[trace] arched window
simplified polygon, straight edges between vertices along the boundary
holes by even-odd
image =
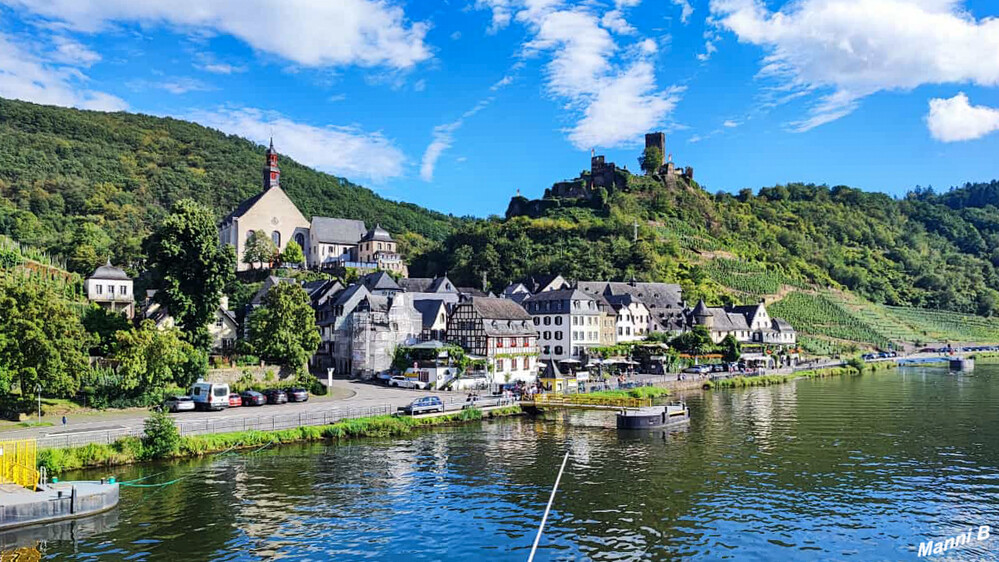
[[[249,242],[253,236],[254,235],[254,231],[252,230],[248,230],[246,234],[246,241]]]
[[[305,246],[305,238],[303,234],[301,233],[297,233],[294,238],[295,238],[296,243],[303,249],[304,252]]]
[[[271,236],[274,243],[279,249],[281,245],[281,236],[280,232],[277,231],[273,231]]]

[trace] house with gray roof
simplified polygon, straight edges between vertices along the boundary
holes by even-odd
[[[796,344],[796,332],[790,324],[783,319],[770,317],[763,301],[756,304],[718,307],[708,307],[702,299],[695,307],[686,314],[688,330],[698,326],[706,326],[711,333],[712,341],[719,343],[730,334],[743,344],[764,344],[792,346]]]
[[[486,360],[493,377],[492,384],[497,385],[516,381],[533,382],[537,379],[538,357],[538,335],[531,316],[517,303],[508,299],[475,296],[455,305],[448,320],[446,338],[448,342],[461,346],[471,355]]]

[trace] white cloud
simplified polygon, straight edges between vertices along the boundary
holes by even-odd
[[[723,122],[723,126],[727,128],[735,128],[739,127],[742,123],[732,120],[727,120]]]
[[[583,8],[560,10],[549,4],[531,6],[517,14],[517,20],[526,21],[535,34],[525,46],[526,55],[551,54],[551,59],[546,68],[546,87],[552,95],[562,101],[571,114],[578,117],[578,122],[567,130],[569,141],[578,148],[627,146],[637,142],[642,134],[659,126],[677,104],[682,88],[661,89],[657,86],[653,66],[648,57],[657,51],[655,42],[649,39],[640,40],[627,49],[621,49],[597,16]]]
[[[929,112],[926,119],[928,127],[933,138],[939,141],[948,142],[966,141],[977,139],[999,130],[999,109],[985,106],[972,106],[967,96],[962,92],[949,99],[931,99],[929,103]]]
[[[693,7],[688,0],[670,0],[673,4],[681,8],[681,21],[683,24],[687,24],[694,11]]]
[[[58,35],[51,38],[55,48],[51,55],[53,61],[65,64],[83,67],[89,67],[93,64],[101,60],[101,56],[81,43],[68,37]]]
[[[130,80],[126,84],[130,89],[138,91],[152,89],[160,89],[176,95],[180,95],[195,91],[210,91],[214,89],[212,86],[194,78],[184,77],[167,77],[159,80],[148,80],[142,79]]]
[[[116,23],[166,24],[199,33],[214,32],[232,35],[261,51],[274,54],[304,66],[315,67],[348,65],[379,66],[406,69],[431,57],[430,48],[423,42],[429,26],[424,22],[409,23],[402,9],[383,0],[285,0],[281,2],[260,0],[0,0],[3,4],[24,9],[78,31],[96,32]]]
[[[351,178],[363,178],[378,182],[402,175],[405,161],[403,153],[388,139],[378,132],[365,132],[356,127],[329,126],[321,127],[293,121],[278,113],[251,108],[223,108],[212,112],[200,111],[187,116],[192,120],[228,133],[242,136],[259,143],[264,144],[273,135],[276,148],[281,152],[304,164],[326,172]]]
[[[627,35],[637,34],[637,30],[626,21],[621,11],[617,10],[612,10],[605,13],[601,20],[601,26],[618,34]]]
[[[999,19],[988,18],[977,20],[963,8],[963,0],[801,0],[789,3],[777,12],[770,12],[760,0],[711,0],[712,22],[719,28],[734,32],[739,40],[764,47],[767,52],[759,75],[776,80],[783,92],[823,92],[806,118],[791,124],[795,130],[804,131],[849,114],[865,96],[884,90],[910,90],[923,84],[968,83],[986,86],[999,85],[999,57],[990,55],[999,52]]]
[[[509,25],[512,17],[512,8],[510,0],[477,0],[473,8],[481,10],[489,10],[492,14],[492,18],[488,32],[495,33],[503,29]]]
[[[442,154],[452,146],[454,133],[463,125],[466,120],[487,107],[492,102],[494,98],[486,98],[464,113],[455,121],[439,125],[433,129],[431,142],[426,149],[422,158],[420,172],[421,179],[427,182],[432,181],[436,164]]]
[[[124,110],[128,107],[127,103],[114,95],[86,88],[88,79],[78,67],[59,63],[72,61],[84,67],[93,59],[75,46],[61,51],[59,40],[55,39],[55,47],[39,49],[50,54],[50,58],[44,58],[33,53],[22,39],[13,39],[0,32],[0,96],[43,104],[108,111]]]

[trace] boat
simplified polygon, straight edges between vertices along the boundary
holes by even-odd
[[[689,411],[685,403],[680,402],[662,406],[657,406],[623,409],[617,413],[617,428],[627,430],[655,429],[685,424],[690,422]]]

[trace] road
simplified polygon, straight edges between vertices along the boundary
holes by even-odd
[[[307,402],[234,408],[215,412],[181,412],[171,414],[183,434],[209,433],[247,429],[266,429],[320,424],[324,420],[334,421],[341,418],[392,412],[419,397],[433,395],[440,396],[449,409],[459,409],[465,400],[465,393],[427,391],[393,388],[352,381],[334,381],[336,398],[314,397]],[[73,445],[85,442],[105,442],[124,435],[140,435],[148,412],[143,409],[129,412],[112,412],[92,414],[73,419],[66,425],[60,425],[13,430],[0,432],[0,440],[26,439],[39,438],[41,446],[61,441]]]

